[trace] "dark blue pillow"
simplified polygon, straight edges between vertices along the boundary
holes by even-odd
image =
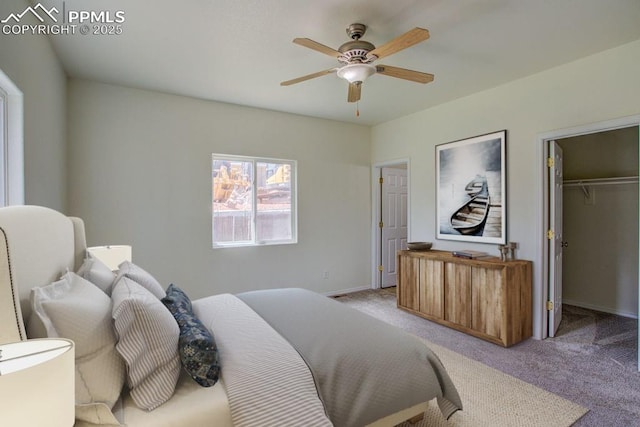
[[[167,288],[166,295],[162,300],[163,304],[167,307],[177,321],[180,330],[179,343],[179,352],[182,366],[197,383],[204,387],[210,387],[217,382],[220,372],[220,364],[217,349],[214,338],[209,331],[195,315],[192,310],[191,302],[186,294],[178,287],[172,284]]]

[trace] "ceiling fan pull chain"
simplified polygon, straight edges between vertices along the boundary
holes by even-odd
[[[359,101],[356,101],[356,117],[359,117],[360,116],[359,107]]]

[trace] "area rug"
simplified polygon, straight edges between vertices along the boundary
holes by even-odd
[[[436,353],[445,366],[458,390],[463,403],[463,411],[456,412],[448,421],[444,419],[434,401],[430,402],[429,407],[423,420],[414,424],[406,422],[399,426],[406,427],[482,427],[486,426],[497,427],[557,427],[570,426],[586,413],[588,409],[556,395],[435,344],[425,341],[430,348]]]

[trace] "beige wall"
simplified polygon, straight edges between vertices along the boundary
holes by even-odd
[[[541,274],[542,268],[542,176],[543,166],[542,146],[539,140],[541,134],[555,130],[633,115],[640,113],[638,76],[640,72],[640,40],[632,43],[507,84],[374,127],[372,133],[372,159],[374,163],[400,158],[410,158],[410,240],[433,241],[436,248],[445,249],[473,248],[497,254],[497,247],[488,245],[474,245],[435,239],[435,145],[502,129],[508,130],[507,159],[507,240],[520,242],[519,258],[534,260],[534,335],[542,336],[542,314],[543,294]]]
[[[67,206],[66,157],[66,75],[46,36],[42,35],[4,35],[0,35],[0,67],[23,93],[24,111],[25,203],[45,206],[64,212]],[[0,4],[0,16],[4,17],[12,13],[22,12],[29,3],[22,0],[3,0]]]
[[[326,293],[370,285],[370,132],[368,127],[342,123],[72,79],[69,83],[70,212],[85,219],[89,244],[133,244],[133,259],[157,276],[166,285],[173,281],[194,297],[223,292],[236,292],[253,289],[299,286]],[[211,153],[272,157],[298,160],[298,244],[212,250],[211,245]]]

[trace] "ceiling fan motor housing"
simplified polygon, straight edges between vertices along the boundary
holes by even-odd
[[[363,40],[354,40],[343,44],[337,49],[342,55],[337,59],[341,62],[346,64],[355,63],[369,63],[376,58],[367,58],[367,54],[376,47],[372,44]]]
[[[366,30],[366,26],[363,24],[356,23],[350,25],[346,30],[347,34],[352,40],[341,45],[338,50],[342,55],[338,58],[339,62],[346,64],[359,63],[370,63],[377,58],[367,58],[367,53],[375,49],[375,46],[371,43],[360,39],[364,34]]]

